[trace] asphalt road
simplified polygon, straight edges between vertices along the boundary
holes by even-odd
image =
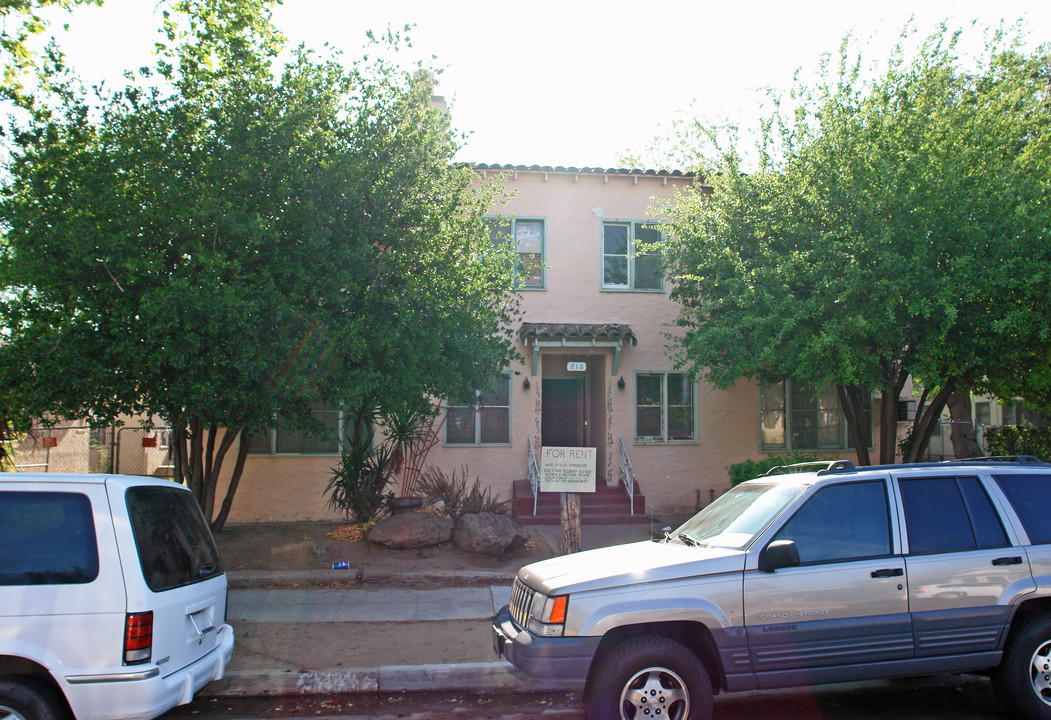
[[[716,698],[714,720],[886,720],[889,716],[898,720],[1008,720],[1009,716],[999,705],[986,678],[967,675],[941,675],[929,677],[823,686],[815,688],[721,695]],[[569,695],[549,694],[518,695],[514,694],[428,693],[386,696],[364,695],[288,697],[284,698],[200,700],[164,715],[162,720],[270,720],[274,718],[327,718],[387,720],[435,720],[453,717],[474,720],[523,720],[540,716],[554,720],[583,720],[584,708]]]

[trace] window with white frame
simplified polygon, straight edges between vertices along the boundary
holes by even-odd
[[[602,222],[602,288],[642,291],[662,291],[664,287],[662,259],[659,253],[652,245],[660,241],[662,235],[655,224],[638,221]]]
[[[636,443],[665,443],[696,441],[695,400],[695,383],[690,375],[682,373],[636,373],[635,381],[636,397]]]
[[[510,375],[501,374],[493,378],[489,389],[476,391],[473,398],[450,399],[448,403],[447,416],[445,427],[447,445],[506,445],[511,443],[510,432],[511,428],[510,411]]]
[[[546,281],[544,254],[546,234],[545,220],[533,218],[518,218],[494,217],[489,219],[490,237],[494,244],[513,242],[518,256],[517,274],[519,287],[523,289],[544,289]]]
[[[760,386],[760,442],[762,450],[793,451],[820,450],[844,450],[853,449],[836,387],[830,384],[815,388],[790,381]],[[872,408],[870,396],[863,413],[862,429],[871,440]]]
[[[338,455],[340,451],[340,430],[346,419],[341,411],[333,406],[315,403],[310,406],[314,417],[320,424],[322,428],[320,432],[286,429],[279,420],[274,427],[251,438],[248,453],[270,455]]]

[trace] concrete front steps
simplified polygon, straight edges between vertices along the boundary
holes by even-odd
[[[634,515],[630,511],[629,498],[622,484],[610,486],[601,478],[596,482],[596,493],[581,493],[581,523],[590,525],[611,524],[644,523],[648,521],[644,498],[637,482],[635,484]],[[521,525],[560,525],[561,493],[540,492],[537,502],[537,515],[533,515],[534,500],[529,480],[514,480],[512,492],[513,517]]]

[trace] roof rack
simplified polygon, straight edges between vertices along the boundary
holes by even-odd
[[[1005,455],[1003,456],[986,456],[954,459],[947,462],[965,463],[976,462],[1005,462],[1028,463],[1043,463],[1040,459],[1031,455]]]
[[[813,461],[773,467],[764,473],[761,477],[765,477],[775,475],[805,472],[816,470],[818,474],[852,471],[856,469],[855,465],[849,460],[838,460],[834,461]]]

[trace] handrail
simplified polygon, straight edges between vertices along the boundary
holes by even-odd
[[[624,486],[629,498],[630,515],[634,515],[634,504],[635,474],[622,436],[619,437],[620,455],[620,478],[624,484]]]
[[[528,451],[529,451],[527,476],[529,480],[534,498],[533,516],[537,516],[538,497],[540,481],[540,471],[534,448],[533,437],[528,437]]]

